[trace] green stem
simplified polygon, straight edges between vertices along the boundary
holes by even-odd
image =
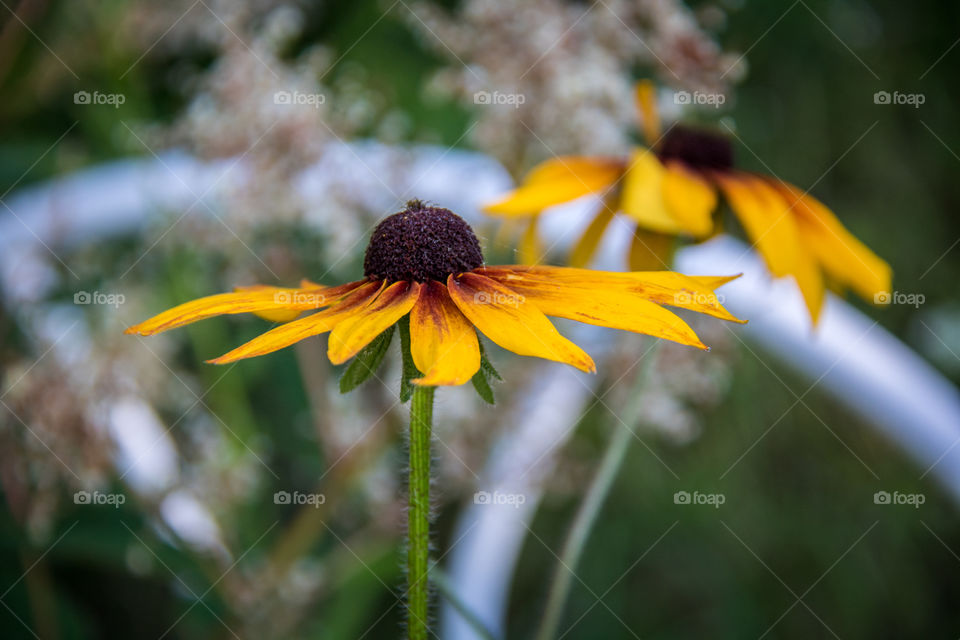
[[[553,640],[557,634],[567,599],[571,590],[575,570],[582,555],[587,540],[618,473],[634,436],[632,429],[638,424],[642,416],[641,391],[652,374],[658,350],[659,340],[644,355],[644,366],[629,395],[630,400],[614,426],[614,431],[598,470],[592,481],[587,494],[579,508],[564,544],[550,589],[544,614],[535,640]]]
[[[411,401],[409,452],[409,476],[408,553],[407,563],[408,581],[407,601],[408,611],[407,627],[409,640],[426,640],[428,633],[428,610],[429,588],[428,578],[429,538],[431,439],[434,388],[417,386],[414,390]]]

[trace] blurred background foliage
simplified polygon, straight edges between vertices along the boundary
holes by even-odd
[[[565,618],[569,639],[632,637],[627,627],[648,638],[746,637],[951,638],[960,634],[960,529],[954,504],[916,466],[817,388],[740,347],[729,392],[719,406],[701,415],[702,436],[683,446],[651,436],[652,452],[635,445],[589,543]],[[46,537],[28,533],[7,500],[0,509],[0,622],[6,638],[31,637],[23,621],[42,638],[229,637],[220,620],[232,621],[243,607],[272,609],[271,600],[296,597],[297,581],[275,586],[263,570],[279,558],[297,558],[299,572],[323,574],[323,585],[294,619],[247,622],[268,637],[395,638],[400,626],[397,524],[403,513],[388,513],[383,526],[366,526],[375,515],[360,485],[373,481],[352,470],[330,476],[324,493],[340,497],[318,517],[336,516],[335,530],[301,540],[299,516],[269,501],[277,486],[312,490],[338,452],[318,450],[302,362],[323,353],[285,351],[221,374],[197,363],[259,333],[260,324],[219,322],[192,326],[169,359],[214,389],[202,400],[235,431],[237,456],[251,440],[283,476],[253,486],[238,509],[221,515],[231,548],[244,550],[265,539],[230,575],[156,525],[156,504],[129,501],[119,509],[80,509],[64,500]],[[956,284],[960,271],[960,194],[957,120],[960,4],[948,2],[741,0],[725,3],[726,17],[714,30],[725,49],[746,52],[747,72],[726,115],[740,139],[736,151],[742,165],[810,186],[862,240],[894,266],[896,290],[924,294],[924,307],[862,308],[959,383],[958,345],[935,339],[924,326],[956,326],[960,319]],[[216,52],[201,39],[147,52],[135,34],[140,6],[126,1],[28,0],[4,4],[0,17],[0,193],[144,151],[116,120],[132,127],[173,123],[189,102],[189,76],[213,63]],[[424,84],[447,61],[410,29],[400,7],[382,17],[388,2],[303,2],[306,29],[282,53],[292,59],[318,41],[335,54],[327,84],[361,73],[367,87],[406,119],[398,140],[468,146],[469,112],[453,100],[424,95]],[[535,628],[566,528],[580,497],[574,485],[558,480],[532,525],[510,598],[509,637],[529,637]],[[155,297],[152,310],[220,289],[227,268],[221,255],[178,246],[159,248],[138,269]],[[595,464],[609,433],[604,407],[593,407],[563,454],[573,466]],[[278,232],[258,238],[254,253],[285,245],[291,257],[282,276],[327,271],[310,248],[324,239]],[[374,458],[395,478],[402,469],[402,411],[379,425],[357,467]],[[135,237],[92,249],[80,275],[85,289],[139,255]],[[71,96],[90,87],[127,96],[116,112],[84,110]],[[438,549],[446,549],[466,487],[451,490],[438,514]],[[674,491],[722,491],[728,499],[721,509],[686,509],[673,503]],[[878,490],[924,493],[928,501],[919,509],[877,506],[871,496]],[[0,317],[4,360],[29,349],[6,308]],[[879,90],[925,94],[922,107],[876,105],[872,95]],[[191,420],[173,430],[185,456],[204,454],[192,449]],[[347,277],[358,270],[358,263],[338,265],[332,275]],[[692,7],[709,17],[710,3],[697,1]],[[360,126],[355,136],[377,135],[375,128]]]

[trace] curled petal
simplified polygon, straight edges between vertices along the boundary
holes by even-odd
[[[378,297],[350,317],[337,324],[331,333],[328,345],[328,357],[333,364],[340,364],[352,357],[375,338],[409,312],[417,300],[421,284],[414,282],[401,281],[392,283],[381,292]]]
[[[526,177],[519,187],[500,200],[485,207],[485,211],[490,214],[510,216],[524,216],[537,213],[548,207],[571,201],[588,194],[601,192],[617,182],[623,171],[622,160],[603,157],[562,156],[545,161],[533,169]]]

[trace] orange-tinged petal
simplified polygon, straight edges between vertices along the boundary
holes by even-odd
[[[410,313],[411,352],[414,364],[426,375],[412,382],[425,386],[458,385],[468,382],[479,369],[481,360],[477,335],[473,326],[452,301],[445,285],[435,281],[427,281],[421,285],[418,299]]]
[[[224,364],[251,357],[263,355],[279,350],[309,337],[330,331],[339,323],[363,309],[383,287],[385,283],[377,281],[364,283],[330,307],[303,318],[286,323],[267,332],[222,356],[208,361],[214,364]]]
[[[615,291],[624,294],[635,294],[654,303],[683,308],[729,321],[744,322],[731,314],[722,306],[713,289],[739,276],[691,276],[669,271],[635,272],[630,273],[597,271],[565,267],[516,265],[481,268],[475,271],[499,282],[512,289],[517,287],[559,284],[566,288]]]
[[[456,277],[452,275],[448,278],[447,284],[452,300],[468,320],[495,343],[520,355],[532,356],[565,363],[587,372],[595,372],[595,365],[590,357],[576,345],[559,334],[547,317],[534,305],[512,290],[484,276],[469,272]]]
[[[793,215],[778,192],[761,178],[747,174],[715,173],[714,177],[751,240],[764,258],[774,276],[783,276],[793,273],[797,265],[800,242],[799,232]]]
[[[814,197],[787,183],[777,181],[773,184],[783,195],[789,207],[793,208],[804,244],[833,279],[857,292],[864,299],[873,302],[877,293],[891,291],[892,270],[890,266],[847,230],[831,211]]]
[[[128,328],[125,332],[129,334],[151,335],[218,315],[289,309],[304,310],[318,309],[331,304],[347,293],[362,285],[366,281],[360,281],[334,287],[299,288],[264,287],[208,296],[179,305],[143,322]]]
[[[387,286],[378,297],[349,318],[338,324],[331,333],[328,345],[328,357],[333,364],[340,364],[352,357],[384,331],[398,321],[411,310],[417,299],[421,285],[416,282],[399,281]]]
[[[676,236],[648,231],[638,226],[634,231],[628,254],[628,266],[631,271],[641,271],[669,269],[671,264],[676,241]]]
[[[527,281],[523,284],[512,282],[510,288],[523,296],[546,315],[571,319],[590,324],[650,335],[703,349],[707,349],[694,332],[681,318],[655,303],[637,294],[631,295],[620,289],[572,287],[557,283]]]
[[[705,237],[713,231],[712,213],[717,209],[717,195],[715,189],[700,176],[676,162],[670,162],[665,165],[666,169],[662,186],[664,199],[669,212],[685,230],[697,237]]]
[[[610,205],[610,198],[604,198],[603,203],[595,217],[589,224],[570,254],[569,263],[575,267],[584,267],[590,262],[598,247],[603,235],[614,216],[615,212]]]
[[[603,157],[561,156],[541,163],[528,174],[519,187],[498,201],[488,205],[484,209],[487,213],[510,216],[524,216],[537,213],[548,207],[571,201],[588,194],[602,192],[617,182],[623,171],[623,162],[618,159]]]

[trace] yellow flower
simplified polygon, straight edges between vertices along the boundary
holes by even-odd
[[[812,319],[816,322],[823,304],[826,280],[853,291],[872,303],[877,293],[891,290],[891,267],[855,238],[826,206],[805,191],[773,177],[738,170],[734,167],[732,146],[727,136],[676,124],[660,137],[652,85],[642,81],[637,88],[637,99],[649,148],[636,148],[629,158],[560,156],[534,167],[519,187],[485,209],[490,214],[505,216],[535,216],[545,208],[589,194],[602,195],[602,206],[571,253],[570,265],[586,266],[615,212],[631,217],[637,229],[630,251],[630,269],[649,263],[651,253],[661,261],[666,252],[653,244],[664,244],[670,235],[687,234],[701,240],[713,232],[712,216],[718,205],[718,192],[722,194],[775,277],[792,276],[798,284]]]
[[[559,334],[547,316],[560,317],[659,337],[706,349],[689,325],[662,305],[675,306],[731,321],[741,322],[724,309],[712,291],[737,276],[687,276],[673,272],[614,273],[548,266],[484,266],[479,242],[468,224],[450,211],[411,200],[406,209],[383,220],[373,232],[364,262],[365,279],[331,288],[304,280],[297,289],[258,285],[185,303],[127,329],[127,333],[150,335],[217,315],[252,312],[284,323],[211,362],[221,364],[270,353],[317,334],[329,332],[328,357],[336,365],[348,360],[409,313],[412,359],[424,376],[414,381],[421,385],[460,385],[470,380],[482,365],[477,330],[508,351],[569,364],[581,370],[594,373],[595,363],[582,349]],[[299,313],[312,310],[316,312],[294,320]]]

